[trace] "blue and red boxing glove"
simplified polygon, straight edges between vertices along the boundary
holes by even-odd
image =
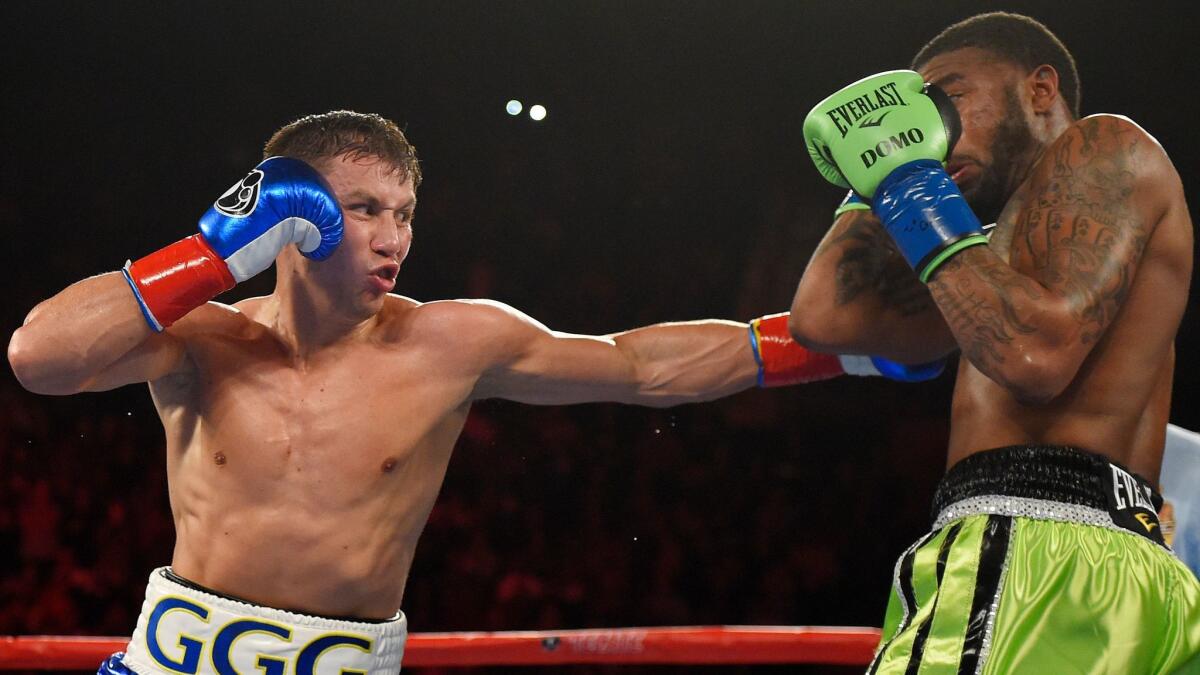
[[[152,330],[162,331],[187,313],[225,291],[267,269],[287,244],[295,244],[304,256],[318,261],[329,257],[341,242],[343,231],[342,212],[332,190],[316,170],[301,160],[276,156],[263,161],[243,179],[226,191],[200,219],[198,233],[131,263],[122,270]]]
[[[892,380],[906,382],[920,382],[934,379],[944,371],[945,359],[923,364],[907,365],[876,356],[843,355],[814,352],[797,343],[791,336],[787,326],[789,313],[780,313],[751,320],[749,329],[751,345],[758,367],[758,386],[765,388],[820,381],[844,375],[869,376],[881,376]]]

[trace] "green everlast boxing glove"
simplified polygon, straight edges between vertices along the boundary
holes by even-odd
[[[836,185],[850,188],[872,202],[872,207],[896,245],[923,282],[928,280],[941,263],[966,247],[988,243],[981,226],[942,165],[958,136],[960,125],[956,110],[942,91],[926,84],[915,71],[889,71],[860,80],[820,102],[806,117],[803,129],[809,154],[824,177]]]

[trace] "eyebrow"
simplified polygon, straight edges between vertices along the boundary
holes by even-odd
[[[965,79],[965,77],[959,73],[953,72],[930,83],[942,89],[943,89],[952,84]]]
[[[349,202],[364,201],[373,204],[382,204],[381,200],[374,195],[361,189],[357,189],[346,195],[344,202]],[[415,209],[416,203],[415,195],[413,198],[402,203],[394,210],[407,210]]]

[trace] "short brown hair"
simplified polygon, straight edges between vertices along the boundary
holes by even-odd
[[[948,27],[923,47],[913,60],[912,69],[918,69],[937,55],[962,48],[973,47],[988,51],[1030,71],[1044,64],[1052,66],[1059,74],[1059,89],[1070,113],[1078,119],[1080,111],[1081,86],[1074,58],[1060,40],[1044,25],[1031,17],[1007,12],[990,12],[971,17]]]
[[[391,165],[402,181],[410,179],[415,190],[423,179],[416,151],[395,123],[377,114],[366,114],[344,110],[339,110],[302,117],[277,130],[264,146],[264,158],[272,156],[287,156],[312,163],[349,154],[352,159],[371,156],[378,157]]]

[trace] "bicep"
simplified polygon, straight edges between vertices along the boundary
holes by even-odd
[[[637,381],[635,366],[617,346],[611,338],[576,335],[555,332],[540,328],[529,330],[511,356],[484,373],[476,388],[476,398],[502,398],[524,403],[552,405],[600,401],[623,401]]]
[[[561,404],[624,399],[636,382],[636,366],[611,337],[586,336],[553,331],[520,311],[498,303],[476,301],[473,305],[472,322],[485,343],[486,356],[472,395],[474,399],[501,398],[530,404]]]
[[[1031,184],[1037,187],[1020,213],[1012,246],[1011,264],[1060,297],[1076,328],[1080,344],[1091,345],[1100,338],[1124,303],[1155,224],[1161,218],[1166,200],[1162,196],[1165,171],[1173,173],[1154,140],[1131,123],[1115,118],[1088,118],[1067,131],[1048,149],[1049,156],[1038,167]]]

